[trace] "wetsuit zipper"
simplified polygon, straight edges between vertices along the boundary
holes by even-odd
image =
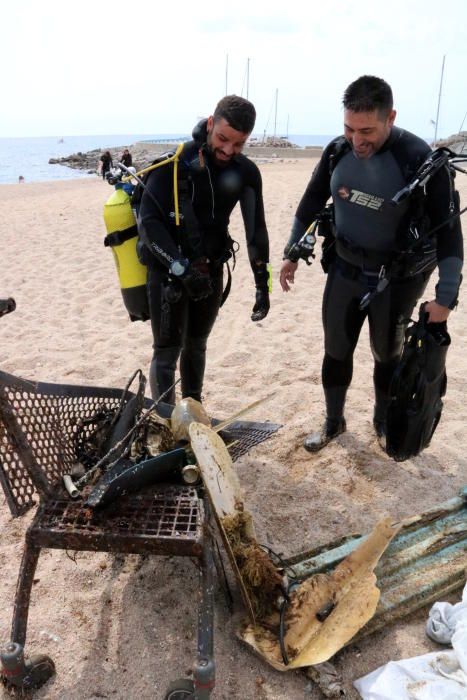
[[[211,191],[212,205],[211,216],[214,221],[215,215],[215,204],[214,191],[210,171],[208,165],[206,164],[206,168],[208,175],[209,182]],[[195,183],[193,179],[191,180],[192,188],[192,195],[191,199],[193,206],[195,202]]]
[[[208,174],[209,181],[211,190],[212,200],[212,218],[214,221],[215,215],[215,203],[214,192],[211,175],[209,167],[207,163],[206,162],[206,167]]]

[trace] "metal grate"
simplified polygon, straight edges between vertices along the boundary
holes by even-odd
[[[235,443],[228,449],[234,462],[241,456],[247,453],[250,449],[259,444],[272,437],[273,434],[278,431],[281,425],[277,424],[242,421],[238,421],[231,424],[224,433],[221,432],[227,445],[233,442]]]
[[[36,492],[47,499],[56,499],[61,488],[61,476],[69,471],[78,458],[76,438],[78,431],[85,440],[96,428],[96,422],[83,423],[104,412],[114,410],[119,406],[123,392],[118,389],[71,385],[62,385],[27,381],[0,371],[0,480],[13,516],[20,515],[33,505]],[[229,450],[234,461],[246,453],[254,446],[269,438],[281,427],[276,424],[239,421],[228,427],[224,434],[227,444],[234,443]],[[126,398],[130,398],[134,395],[129,392]]]
[[[77,461],[76,446],[76,435],[79,429],[84,437],[88,437],[97,426],[93,422],[82,426],[82,421],[91,418],[100,412],[117,409],[123,392],[116,389],[48,384],[28,381],[0,372],[0,478],[12,515],[19,515],[33,506],[35,491],[45,496],[53,494],[53,486],[60,483],[61,477]]]
[[[29,540],[41,547],[64,548],[79,550],[136,552],[140,553],[189,555],[200,556],[202,540],[203,506],[194,487],[183,486],[158,486],[156,493],[133,494],[120,498],[116,504],[101,511],[95,511],[80,501],[60,500],[45,501],[40,506],[28,533]]]

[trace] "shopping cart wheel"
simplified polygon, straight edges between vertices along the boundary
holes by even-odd
[[[38,654],[30,657],[28,664],[28,673],[23,682],[24,687],[38,688],[48,681],[55,673],[55,666],[53,660],[48,656],[44,654]]]
[[[50,657],[44,654],[36,654],[25,660],[22,645],[11,642],[1,650],[0,657],[1,661],[0,676],[3,683],[7,688],[15,688],[25,690],[38,688],[48,681],[55,672],[55,667],[54,663]]]
[[[187,679],[179,679],[171,683],[165,696],[164,695],[164,700],[192,700],[194,697],[194,684],[193,680]]]

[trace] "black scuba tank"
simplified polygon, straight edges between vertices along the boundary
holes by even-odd
[[[447,351],[451,341],[446,323],[428,323],[428,316],[422,303],[419,314],[419,320],[411,324],[406,331],[402,355],[393,375],[390,387],[390,402],[387,413],[386,452],[396,461],[403,461],[417,455],[428,446],[440,419],[443,406],[442,398],[446,393],[447,379],[445,366]]]

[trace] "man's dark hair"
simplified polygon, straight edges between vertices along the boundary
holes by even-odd
[[[386,117],[393,108],[393,96],[391,88],[387,82],[380,78],[368,75],[364,75],[353,82],[346,88],[342,100],[344,108],[354,112],[370,112],[377,110],[381,116]]]
[[[252,103],[246,99],[235,95],[229,95],[222,98],[216,106],[213,116],[214,121],[216,122],[224,118],[232,128],[243,133],[251,133],[254,127],[256,118],[256,112]]]

